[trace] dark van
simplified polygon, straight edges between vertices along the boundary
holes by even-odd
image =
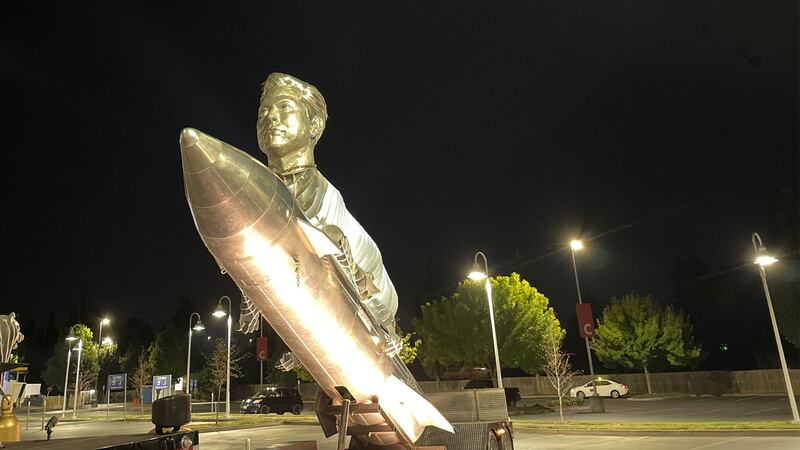
[[[289,388],[273,388],[266,388],[241,402],[241,413],[260,413],[265,414],[274,412],[281,415],[288,411],[298,416],[303,411],[303,402],[297,389]]]

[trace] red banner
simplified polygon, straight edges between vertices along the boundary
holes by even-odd
[[[589,303],[584,303],[580,304],[576,304],[576,310],[580,336],[583,338],[591,338],[595,336],[595,330],[591,304]]]
[[[267,338],[266,336],[256,337],[256,361],[266,361],[268,356]]]

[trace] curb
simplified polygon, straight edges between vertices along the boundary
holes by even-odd
[[[600,433],[605,436],[649,436],[653,435],[666,436],[693,436],[702,437],[739,436],[768,437],[783,437],[800,436],[800,429],[774,429],[760,430],[756,429],[728,430],[619,430],[593,429],[563,429],[539,428],[515,424],[513,429],[518,430],[532,431],[539,434],[558,435],[596,435]]]
[[[694,398],[694,397],[687,395],[665,395],[667,396],[649,397],[627,397],[626,400],[628,401],[632,401],[636,402],[637,401],[641,402],[646,401],[657,401],[677,399]]]
[[[236,425],[212,427],[196,429],[199,433],[214,432],[228,431],[244,429],[267,427],[286,425],[314,425],[319,426],[319,422],[304,422],[292,421],[286,420],[288,421],[259,423]],[[191,423],[187,426],[191,429]]]

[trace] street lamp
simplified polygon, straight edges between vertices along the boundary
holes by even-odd
[[[232,304],[231,299],[227,296],[222,296],[219,300],[217,309],[212,313],[214,317],[220,318],[227,315],[227,358],[226,381],[226,418],[230,418],[230,359],[231,337],[232,319],[231,315],[232,309]],[[223,299],[228,300],[228,309],[227,314],[223,308]]]
[[[76,371],[75,394],[73,410],[73,419],[77,419],[77,410],[79,393],[80,385],[80,371],[81,359],[83,343],[82,339],[78,341],[77,347],[76,349],[78,353],[78,358]]]
[[[503,388],[501,370],[496,333],[493,307],[493,303],[491,285],[488,273],[488,262],[484,252],[478,251],[475,256],[472,270],[467,277],[474,281],[485,280],[485,289],[486,289],[493,343],[495,362],[498,384],[498,388]],[[482,269],[478,262],[478,255],[483,258],[485,271]]]
[[[99,327],[98,338],[98,343],[102,346],[105,342],[102,338],[102,333],[103,327],[104,325],[108,325],[111,321],[107,318],[102,318],[100,321]],[[100,375],[98,370],[98,378],[96,378],[95,383],[94,392],[98,392],[98,380]]]
[[[588,335],[585,339],[585,343],[589,365],[591,378],[594,389],[593,392],[593,398],[595,398],[593,406],[593,412],[604,412],[604,406],[596,387],[595,375],[589,342],[589,338]],[[573,239],[570,243],[571,255],[574,274],[577,293],[579,304],[582,304],[582,298],[575,255],[575,252],[584,248],[583,244],[581,240]],[[595,407],[597,411],[594,411]]]
[[[67,399],[68,379],[69,371],[71,360],[71,351],[72,353],[71,343],[77,339],[71,331],[69,335],[65,339],[67,342],[67,361],[65,374],[64,393],[64,397],[62,405],[62,419],[65,415],[66,403]]]
[[[768,254],[763,242],[758,233],[753,233],[751,239],[755,254],[754,263],[758,265],[761,278],[770,316],[783,373],[793,418],[792,423],[800,423],[800,418],[785,358],[777,325],[767,281],[765,267],[778,261],[778,259]]]
[[[190,395],[190,386],[189,382],[190,376],[190,368],[191,346],[191,341],[193,330],[197,331],[201,331],[205,329],[204,325],[202,324],[200,314],[194,311],[190,316],[189,320],[188,339],[187,364],[187,368],[185,382],[185,388],[184,392]],[[193,327],[192,325],[192,318],[196,315],[197,317],[197,321]]]

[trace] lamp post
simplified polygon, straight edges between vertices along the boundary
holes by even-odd
[[[185,388],[184,392],[190,395],[190,368],[191,346],[191,341],[193,330],[197,331],[201,331],[205,329],[204,325],[202,324],[200,315],[196,312],[193,312],[190,316],[189,320],[188,339],[187,364],[187,368],[185,382]],[[192,318],[196,315],[197,317],[197,321],[193,327],[192,325]]]
[[[570,243],[571,255],[576,287],[579,304],[582,304],[582,298],[579,281],[575,256],[575,252],[582,249],[583,247],[582,241],[578,240],[572,240]],[[594,382],[594,376],[595,376],[589,343],[589,338],[586,336],[585,341],[591,377]],[[596,388],[594,395],[597,395]]]
[[[592,397],[592,412],[605,412],[603,399],[599,395],[596,384],[595,375],[589,342],[589,337],[585,337],[585,343],[590,371],[591,379],[594,387]],[[579,304],[582,304],[582,298],[577,268],[575,253],[577,251],[583,249],[582,241],[575,239],[570,242],[571,255],[578,299]]]
[[[259,392],[263,391],[263,378],[264,380],[263,371],[263,358],[262,360],[259,354],[260,373],[259,384]],[[263,328],[262,317],[260,313],[259,316],[259,323],[260,337],[263,338]]]
[[[473,268],[468,277],[475,281],[485,280],[485,289],[486,289],[493,343],[495,363],[498,383],[498,388],[503,388],[500,362],[498,348],[495,325],[493,306],[492,292],[490,283],[487,258],[483,252],[479,251],[475,254]],[[478,256],[483,257],[485,271],[482,270],[478,262]]]
[[[62,405],[62,419],[65,415],[66,403],[67,399],[68,381],[69,370],[71,361],[71,354],[72,348],[70,347],[70,343],[78,339],[71,333],[66,337],[67,345],[67,361],[65,374],[64,393],[64,397]]]
[[[767,281],[765,267],[778,261],[778,259],[768,254],[763,242],[758,233],[753,233],[751,239],[755,254],[755,258],[754,263],[758,265],[772,325],[785,382],[793,418],[792,423],[800,423],[800,417],[798,414],[798,410],[783,350],[773,308],[769,289]]]
[[[77,347],[76,349],[78,353],[78,358],[76,372],[76,381],[74,402],[73,409],[73,419],[77,418],[78,399],[80,391],[80,372],[81,358],[83,343],[82,339],[78,341]]]
[[[232,319],[231,315],[232,309],[232,304],[231,299],[227,296],[222,296],[219,300],[217,308],[213,313],[213,316],[219,318],[223,317],[227,315],[227,357],[226,380],[226,418],[230,418],[230,357],[231,337]],[[222,303],[223,298],[228,301],[228,307],[227,314],[223,308]]]
[[[99,349],[99,353],[98,358],[101,355],[103,342],[102,338],[102,334],[103,326],[109,324],[110,320],[107,318],[101,318],[99,325],[98,339]],[[100,376],[98,372],[98,379],[95,380],[94,390],[96,394],[98,391],[98,380]]]

